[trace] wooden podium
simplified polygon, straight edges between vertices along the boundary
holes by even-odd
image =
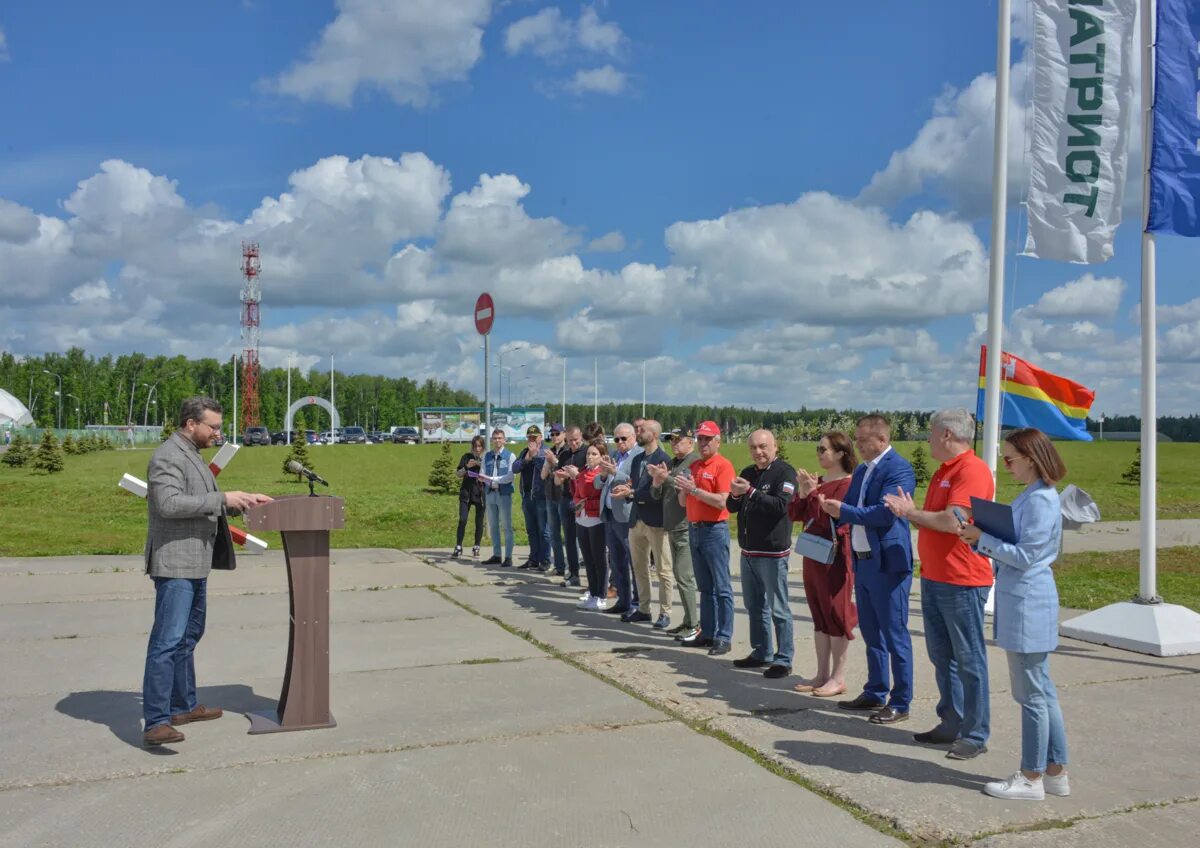
[[[288,658],[277,712],[249,713],[251,734],[336,727],[329,705],[329,530],[344,528],[344,500],[338,497],[311,496],[284,496],[246,511],[244,516],[247,529],[253,532],[276,530],[281,532],[287,568],[290,598],[290,620]]]

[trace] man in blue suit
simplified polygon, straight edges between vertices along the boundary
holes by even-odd
[[[868,415],[858,420],[855,440],[862,462],[855,471],[844,502],[820,498],[823,510],[841,523],[850,524],[855,570],[855,589],[860,631],[867,646],[868,679],[861,694],[855,700],[838,702],[841,709],[871,712],[870,722],[886,724],[907,720],[912,696],[912,645],[907,627],[913,563],[909,522],[893,514],[884,502],[884,495],[915,491],[915,477],[911,464],[890,447],[890,423],[882,415]],[[889,693],[889,665],[893,680]]]

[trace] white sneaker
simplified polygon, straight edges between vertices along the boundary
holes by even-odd
[[[589,591],[584,591],[579,598],[581,600],[586,600],[592,597]]]
[[[1045,794],[1041,776],[1031,781],[1020,771],[1018,771],[1005,781],[993,781],[985,784],[983,791],[990,796],[1003,799],[1022,800],[1044,800]]]
[[[604,598],[593,598],[594,606],[590,606],[589,609],[596,611],[604,611],[608,606],[608,601]]]
[[[586,595],[576,604],[576,608],[585,610],[590,609],[590,606],[592,599],[590,595]]]
[[[1043,787],[1045,794],[1063,797],[1070,795],[1068,772],[1064,771],[1057,775],[1043,774]]]

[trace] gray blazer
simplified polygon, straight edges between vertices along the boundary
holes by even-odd
[[[210,469],[193,443],[176,431],[153,453],[148,468],[148,533],[144,552],[146,572],[155,577],[200,579],[208,576],[210,568],[233,569],[236,565],[223,496]]]
[[[609,496],[609,492],[614,486],[630,482],[630,475],[632,462],[635,457],[643,452],[643,448],[635,446],[624,460],[618,464],[615,474],[607,478],[597,475],[594,481],[594,487],[602,490],[601,499],[601,515],[603,511]],[[627,498],[614,498],[612,502],[612,513],[615,521],[625,524],[629,522],[634,501],[632,494]]]

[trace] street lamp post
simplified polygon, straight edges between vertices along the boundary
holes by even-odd
[[[501,350],[496,353],[498,360],[498,367],[503,370],[503,358],[505,351]],[[506,353],[512,354],[519,350],[524,349],[525,346],[521,345],[510,348]],[[511,374],[510,376],[510,393],[511,391]]]
[[[148,425],[148,409],[152,402],[152,398],[155,394],[158,383],[156,380],[153,384],[141,384],[144,386],[148,386],[149,389],[144,410],[144,417],[143,426]]]
[[[81,399],[77,396],[71,393],[67,393],[67,396],[75,400],[77,405],[75,406],[76,418],[76,429],[81,429],[80,414],[80,407],[78,404],[82,403]]]
[[[58,382],[58,389],[55,394],[58,398],[57,425],[57,429],[62,429],[62,380],[61,375],[43,368],[43,373],[55,376]]]

